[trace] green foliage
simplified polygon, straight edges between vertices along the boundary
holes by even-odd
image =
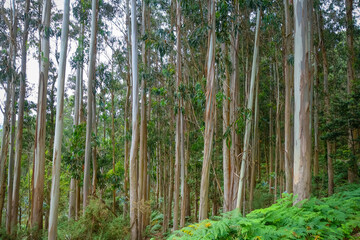
[[[81,123],[81,124],[74,126],[74,130],[70,139],[69,147],[69,151],[65,151],[63,155],[64,162],[68,165],[71,175],[76,179],[80,179],[82,176],[82,171],[83,160],[85,153],[85,149],[84,149],[86,137],[85,135],[86,131],[86,125],[85,123]]]
[[[227,213],[215,220],[205,220],[197,224],[191,225],[173,233],[168,239],[346,239],[352,239],[352,236],[360,226],[360,190],[359,185],[350,185],[351,191],[340,192],[328,198],[320,199],[314,198],[301,202],[301,204],[293,206],[292,195],[286,194],[275,204],[268,208],[255,210],[243,218],[237,210]]]
[[[69,239],[73,240],[90,239],[128,239],[128,235],[129,231],[128,226],[128,219],[124,219],[122,216],[118,217],[113,214],[106,205],[102,201],[97,199],[90,200],[90,202],[86,210],[85,216],[80,217],[79,221],[68,220],[66,215],[59,219],[58,232],[58,239],[60,240],[64,239],[65,240]]]

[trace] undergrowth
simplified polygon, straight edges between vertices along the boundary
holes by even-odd
[[[58,232],[58,240],[80,240],[87,239],[96,240],[129,239],[129,220],[125,219],[121,216],[115,216],[113,212],[109,210],[104,203],[99,200],[95,199],[91,200],[87,208],[85,215],[81,217],[78,221],[68,221],[66,216],[64,216],[64,219],[59,219]]]
[[[188,226],[180,230],[174,232],[168,239],[172,240],[183,239],[257,239],[265,240],[278,239],[314,239],[318,240],[323,239],[329,240],[336,239],[359,239],[354,236],[360,229],[360,185],[352,185],[349,190],[337,193],[330,197],[321,199],[313,198],[301,202],[300,205],[293,206],[292,195],[286,194],[275,204],[267,208],[255,210],[250,213],[244,218],[236,210],[226,213],[221,217],[217,217],[212,220],[205,220],[199,223]]]

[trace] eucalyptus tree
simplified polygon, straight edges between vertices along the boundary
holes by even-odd
[[[346,31],[347,53],[347,94],[352,94],[355,77],[354,65],[355,61],[354,40],[354,28],[353,11],[354,7],[353,0],[345,0],[346,12]],[[350,160],[350,165],[348,169],[348,180],[350,184],[358,180],[357,171],[358,173],[358,166],[357,161],[355,157]],[[349,130],[349,148],[355,156],[356,153],[354,139],[358,139],[359,131],[357,130]]]
[[[92,0],[92,7],[91,30],[91,36],[89,58],[88,76],[87,97],[88,102],[87,105],[87,119],[86,132],[85,155],[84,177],[83,184],[83,212],[85,215],[85,210],[87,206],[88,202],[88,198],[90,193],[90,175],[91,153],[92,153],[91,148],[91,143],[93,127],[92,125],[93,123],[93,89],[95,78],[96,51],[97,39],[97,32],[98,0]]]
[[[16,139],[16,147],[14,169],[14,180],[12,192],[12,199],[11,222],[11,229],[13,230],[16,226],[18,222],[19,195],[20,188],[21,166],[21,162],[23,146],[23,135],[24,113],[25,98],[26,88],[26,78],[27,56],[27,45],[29,29],[29,24],[30,18],[29,14],[30,4],[30,0],[26,0],[24,10],[24,24],[22,37],[21,52],[21,62],[20,85],[19,107],[18,114],[17,132]]]
[[[6,225],[6,229],[8,234],[12,233],[11,232],[11,220],[12,198],[12,194],[14,171],[15,151],[14,146],[15,148],[15,135],[16,113],[16,103],[17,99],[16,92],[16,85],[17,79],[16,67],[17,45],[16,40],[17,42],[17,37],[18,19],[17,15],[18,10],[16,8],[16,1],[12,1],[11,8],[11,15],[12,19],[11,21],[12,25],[10,30],[11,42],[10,48],[11,64],[11,115],[10,138],[10,146],[8,168],[8,178],[7,185],[8,193],[7,206]]]
[[[146,196],[147,186],[146,188],[147,182],[147,130],[147,95],[146,91],[148,79],[149,68],[148,59],[148,51],[146,48],[146,39],[142,43],[142,52],[141,54],[142,58],[143,72],[144,70],[143,77],[141,83],[141,94],[140,129],[140,137],[139,158],[138,183],[139,187],[138,200],[139,203],[145,206]],[[150,20],[149,7],[147,1],[144,0],[142,3],[142,23],[141,34],[144,39],[149,32]],[[138,238],[141,239],[146,226],[145,220],[146,216],[146,212],[139,207],[138,210]]]
[[[216,80],[215,82],[215,13],[215,0],[208,0],[209,7],[208,16],[208,21],[210,28],[208,32],[208,42],[207,65],[207,73],[206,96],[205,123],[204,142],[204,150],[202,171],[201,178],[200,198],[199,219],[200,220],[206,219],[208,216],[208,203],[209,187],[210,165],[212,152],[213,142],[215,110]]]
[[[310,0],[299,1],[301,0],[294,0],[294,7],[295,30],[294,37],[295,41],[294,66],[294,101],[295,105],[294,112],[294,173],[293,188],[294,194],[298,198],[293,202],[296,203],[310,197],[311,171],[310,167],[311,161],[311,137],[309,127],[310,129],[310,112],[309,108],[310,100],[310,91],[309,64],[308,51],[311,50],[307,47],[308,41],[307,41],[309,13],[308,8]]]
[[[292,92],[291,83],[293,78],[292,77],[293,70],[291,64],[289,64],[289,57],[291,53],[292,29],[290,12],[289,5],[289,0],[284,0],[285,22],[285,37],[284,42],[285,40],[284,49],[284,68],[285,90],[285,130],[284,134],[285,148],[285,166],[286,186],[286,190],[288,193],[292,193],[293,160],[291,148],[291,100]]]
[[[236,209],[241,210],[241,202],[244,196],[243,195],[244,191],[243,190],[245,182],[245,175],[246,161],[248,157],[249,146],[252,122],[252,118],[247,116],[245,125],[244,144],[242,157],[240,174],[239,181],[237,198],[236,205]],[[254,49],[251,76],[250,86],[249,93],[249,97],[247,103],[247,110],[252,113],[254,99],[255,87],[255,81],[257,69],[259,50],[259,46],[260,36],[259,32],[261,19],[261,12],[259,8],[257,10],[256,24]]]
[[[53,154],[53,164],[52,179],[51,196],[50,209],[49,220],[48,239],[57,239],[57,224],[58,212],[60,185],[60,176],[61,156],[61,152],[63,132],[63,122],[64,116],[63,112],[64,104],[64,90],[65,78],[66,66],[67,54],[68,40],[69,26],[70,4],[70,0],[64,0],[64,8],[62,28],[61,35],[61,44],[60,61],[58,73],[57,101],[55,135],[54,149]]]
[[[84,54],[84,50],[85,20],[87,11],[83,5],[82,1],[80,1],[76,8],[74,8],[76,15],[79,20],[80,24],[80,30],[78,40],[78,46],[75,57],[76,63],[76,82],[75,91],[74,114],[74,126],[78,126],[84,120],[83,111],[83,76]],[[69,203],[69,219],[76,218],[78,217],[80,209],[79,208],[80,185],[79,180],[72,177],[70,182]]]
[[[38,96],[38,102],[37,117],[34,162],[33,183],[33,188],[30,225],[34,228],[42,229],[43,205],[44,192],[45,158],[45,146],[46,126],[45,128],[46,120],[46,114],[47,88],[49,69],[49,64],[50,28],[51,0],[44,0],[43,4],[41,38],[41,56],[40,60],[41,64],[40,69]]]
[[[175,159],[174,197],[173,222],[173,229],[177,231],[178,227],[179,199],[180,178],[181,176],[181,203],[185,201],[183,193],[184,193],[184,187],[183,183],[184,177],[184,136],[183,121],[182,98],[180,92],[180,88],[182,84],[181,52],[181,4],[180,0],[176,0],[176,36],[177,34],[176,45],[177,52],[176,59],[176,84],[177,98],[176,106],[177,104],[176,115],[176,120]],[[183,227],[185,223],[185,214],[183,216],[184,208],[181,215],[181,219],[180,226]]]
[[[329,86],[329,82],[328,78],[329,76],[327,51],[325,47],[325,42],[323,30],[323,19],[322,14],[320,9],[317,9],[316,13],[317,19],[317,23],[319,39],[319,43],[322,55],[323,80],[323,88],[325,108],[325,115],[326,123],[328,124],[330,120],[330,103]],[[333,161],[332,157],[333,151],[333,144],[330,139],[326,138],[326,153],[327,163],[328,185],[328,195],[332,195],[334,192],[334,178]]]
[[[125,104],[124,119],[125,124],[124,125],[124,137],[125,135],[124,144],[124,184],[125,204],[124,202],[123,214],[125,217],[128,212],[128,205],[127,203],[129,199],[128,191],[129,175],[129,143],[128,139],[129,125],[129,121],[130,115],[129,117],[130,100],[129,102],[131,87],[131,74],[130,70],[131,54],[131,45],[130,22],[129,0],[126,0],[125,3],[126,25],[126,37],[125,35],[127,46],[127,73],[126,77],[127,87]]]
[[[131,57],[132,63],[132,102],[132,133],[130,155],[130,219],[130,223],[131,239],[138,239],[138,228],[136,212],[137,208],[137,174],[136,161],[138,146],[139,145],[138,136],[139,131],[138,126],[138,106],[139,100],[138,91],[139,93],[138,84],[138,72],[137,39],[137,29],[136,4],[136,0],[131,0],[131,39],[132,53]]]

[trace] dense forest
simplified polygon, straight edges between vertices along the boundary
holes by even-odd
[[[2,0],[0,4],[0,98],[2,115],[0,163],[0,239],[7,239],[255,239],[360,239],[360,233],[360,58],[360,0],[46,0]]]

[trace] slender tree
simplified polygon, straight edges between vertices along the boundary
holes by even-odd
[[[207,74],[206,95],[205,120],[204,145],[204,150],[202,171],[201,180],[200,197],[199,220],[207,219],[208,215],[208,203],[209,187],[210,167],[212,151],[213,143],[214,128],[215,112],[215,96],[216,92],[215,71],[215,0],[209,0],[209,7],[208,20],[210,28],[208,32]]]
[[[29,31],[29,21],[30,19],[29,14],[30,4],[30,0],[26,0],[25,5],[24,20],[25,20],[24,24],[22,41],[21,48],[21,65],[20,84],[19,107],[17,128],[16,147],[14,169],[14,180],[12,194],[12,207],[11,216],[12,214],[11,223],[11,228],[12,230],[16,227],[18,220],[19,195],[20,187],[21,165],[21,160],[23,144],[23,134],[24,112],[26,84],[27,48],[28,35]]]
[[[310,83],[308,67],[309,69],[309,59],[307,56],[309,48],[307,47],[308,21],[309,16],[308,7],[309,1],[307,0],[302,1],[298,0],[294,0],[295,35],[294,76],[294,94],[295,98],[294,121],[294,180],[293,185],[294,195],[297,197],[294,203],[296,203],[310,197],[310,189],[311,171],[310,167],[311,153],[311,137],[309,129],[310,127],[310,112],[309,108],[310,100]]]
[[[291,149],[291,105],[292,87],[291,89],[292,75],[293,71],[291,65],[289,62],[289,57],[291,53],[292,30],[291,25],[291,20],[289,6],[289,0],[284,0],[285,18],[285,28],[284,61],[285,95],[285,132],[284,136],[285,144],[285,168],[286,186],[285,188],[288,193],[292,193],[293,189],[292,188],[293,182],[292,184],[293,172],[293,158]]]
[[[16,42],[17,38],[17,13],[16,4],[15,0],[12,0],[12,16],[11,43],[10,47],[11,51],[11,62],[12,60],[11,67],[12,71],[11,82],[11,118],[10,141],[9,161],[8,166],[8,178],[7,185],[8,193],[7,206],[6,225],[7,233],[10,234],[11,232],[11,222],[12,214],[11,216],[12,202],[12,194],[14,173],[15,149],[15,135],[16,113],[16,103],[17,99],[16,94],[16,64],[17,46]]]
[[[88,202],[88,197],[90,193],[90,175],[91,153],[92,153],[91,148],[91,142],[92,134],[93,126],[92,128],[93,120],[93,103],[94,99],[93,90],[93,85],[95,81],[95,72],[96,56],[97,34],[97,8],[98,0],[92,0],[92,7],[91,30],[91,36],[89,58],[89,62],[87,94],[88,101],[87,108],[87,117],[86,134],[85,157],[84,177],[83,186],[83,212],[85,215],[85,210],[87,206]]]
[[[31,227],[35,228],[42,229],[43,223],[42,221],[43,215],[44,181],[45,171],[45,146],[46,126],[45,128],[46,120],[47,84],[48,83],[49,63],[50,30],[51,0],[44,0],[43,4],[41,38],[41,54],[40,63],[41,61],[38,93],[37,118],[35,146],[35,151],[33,179],[32,209],[31,214]]]
[[[65,76],[66,68],[67,52],[68,40],[69,26],[70,4],[70,0],[65,0],[61,35],[61,48],[58,75],[57,98],[56,116],[55,135],[54,140],[53,163],[52,179],[51,192],[51,196],[50,209],[49,220],[48,239],[52,239],[56,240],[57,236],[57,224],[58,212],[60,185],[60,177],[61,155],[62,139],[63,135],[64,113],[64,92]]]
[[[138,106],[139,100],[138,91],[139,93],[138,84],[138,70],[137,39],[137,31],[136,4],[136,0],[131,0],[131,35],[132,57],[131,55],[132,63],[132,136],[130,154],[130,217],[131,239],[138,240],[138,234],[137,211],[137,169],[136,165],[137,151],[139,143],[138,138],[139,133],[138,122]]]
[[[248,156],[250,137],[251,128],[252,124],[252,118],[248,117],[246,120],[244,140],[244,145],[242,157],[240,177],[239,178],[238,192],[236,204],[236,208],[239,210],[241,209],[241,202],[244,196],[243,197],[244,192],[243,191],[245,181],[245,176],[246,160]],[[256,26],[255,35],[255,43],[254,48],[252,68],[250,86],[249,93],[249,97],[247,103],[247,110],[252,112],[254,99],[255,85],[256,72],[258,60],[257,60],[259,53],[259,31],[261,19],[261,12],[259,8],[257,10]]]

